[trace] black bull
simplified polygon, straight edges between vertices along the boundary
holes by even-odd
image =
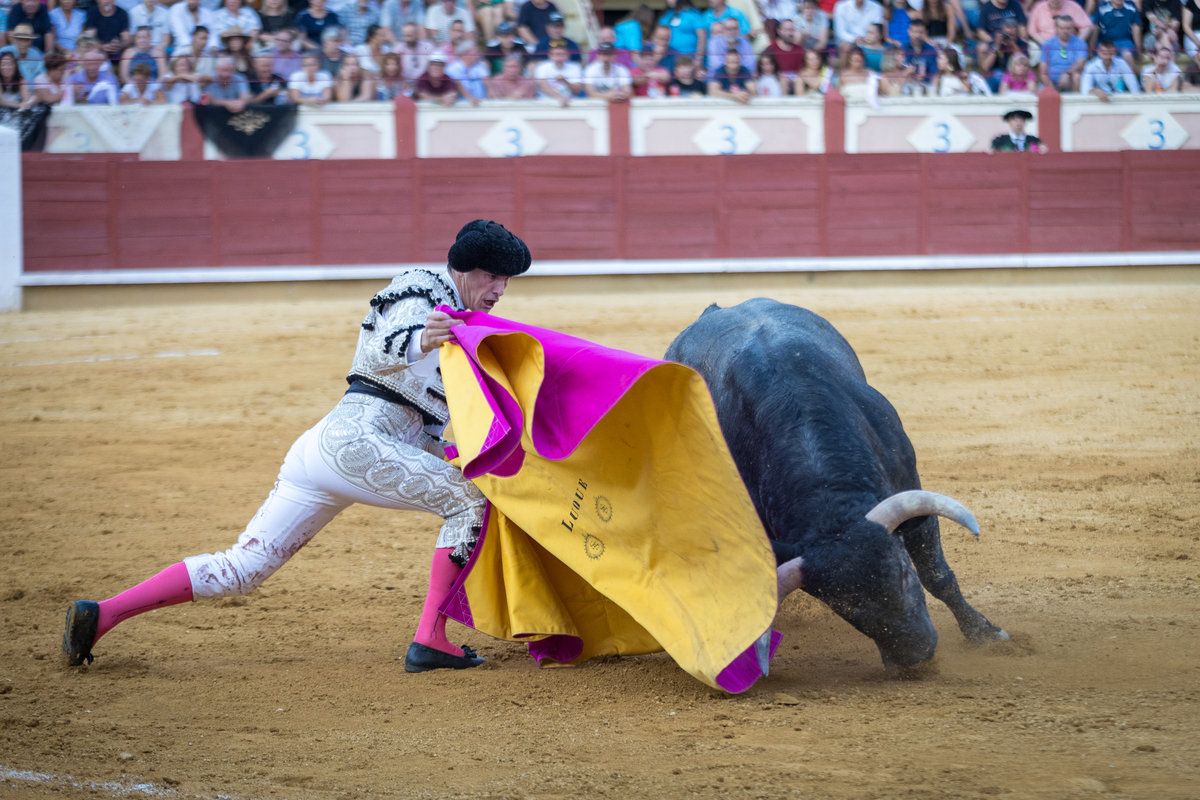
[[[921,490],[914,450],[891,403],[869,384],[853,349],[828,321],[806,310],[760,297],[724,310],[713,304],[670,345],[665,357],[697,369],[709,386],[726,441],[777,555],[780,598],[801,587],[875,642],[885,664],[911,668],[931,659],[936,649],[937,633],[931,622],[922,587],[950,608],[966,638],[981,643],[1009,638],[967,602],[943,553],[937,515],[946,516],[979,533],[971,514],[954,500]]]

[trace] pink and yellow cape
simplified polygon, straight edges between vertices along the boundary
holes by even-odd
[[[771,546],[722,436],[707,385],[699,374],[684,365],[655,360],[477,312],[458,313],[441,307],[467,324],[453,328],[457,343],[442,345],[439,358],[457,447],[455,462],[491,502],[484,530],[467,566],[441,608],[448,617],[500,639],[526,641],[540,665],[572,664],[603,654],[633,655],[666,650],[684,670],[708,685],[736,692],[746,690],[762,673],[752,645],[771,625],[777,606],[775,561]],[[769,647],[772,655],[781,636],[774,633]]]

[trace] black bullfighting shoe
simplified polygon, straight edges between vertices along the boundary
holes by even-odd
[[[473,648],[462,646],[464,656],[457,656],[414,642],[409,647],[404,660],[404,667],[407,672],[423,672],[438,669],[454,669],[458,670],[476,667],[486,662],[486,658],[478,656]]]
[[[64,666],[80,666],[86,661],[90,665],[93,660],[91,649],[96,637],[99,615],[99,604],[93,601],[82,600],[73,602],[67,609],[62,645],[62,662]]]

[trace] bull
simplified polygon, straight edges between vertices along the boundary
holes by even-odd
[[[870,385],[852,347],[827,320],[807,310],[760,297],[727,309],[712,305],[669,346],[665,357],[696,369],[707,381],[725,440],[775,550],[780,603],[789,593],[802,588],[875,642],[886,668],[899,673],[920,668],[932,659],[939,639],[926,605],[923,588],[949,607],[966,639],[981,644],[1010,638],[967,602],[941,548],[938,515],[953,520],[978,536],[977,522],[966,508],[948,497],[921,490],[914,450],[891,403]],[[759,659],[765,670],[764,636]]]

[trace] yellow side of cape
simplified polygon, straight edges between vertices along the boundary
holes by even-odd
[[[464,585],[476,628],[498,638],[526,640],[559,633],[583,639],[582,659],[604,654],[636,654],[666,649],[683,669],[712,687],[719,672],[769,628],[777,607],[775,559],[770,544],[722,436],[707,385],[696,372],[680,364],[661,364],[644,373],[569,456],[555,461],[539,456],[531,437],[544,364],[540,344],[530,335],[511,333],[487,337],[477,352],[478,365],[516,398],[526,419],[521,443],[526,453],[520,471],[512,477],[483,476],[473,480],[493,505],[492,518]],[[440,350],[441,369],[462,466],[480,453],[494,419],[463,349],[449,344]]]

